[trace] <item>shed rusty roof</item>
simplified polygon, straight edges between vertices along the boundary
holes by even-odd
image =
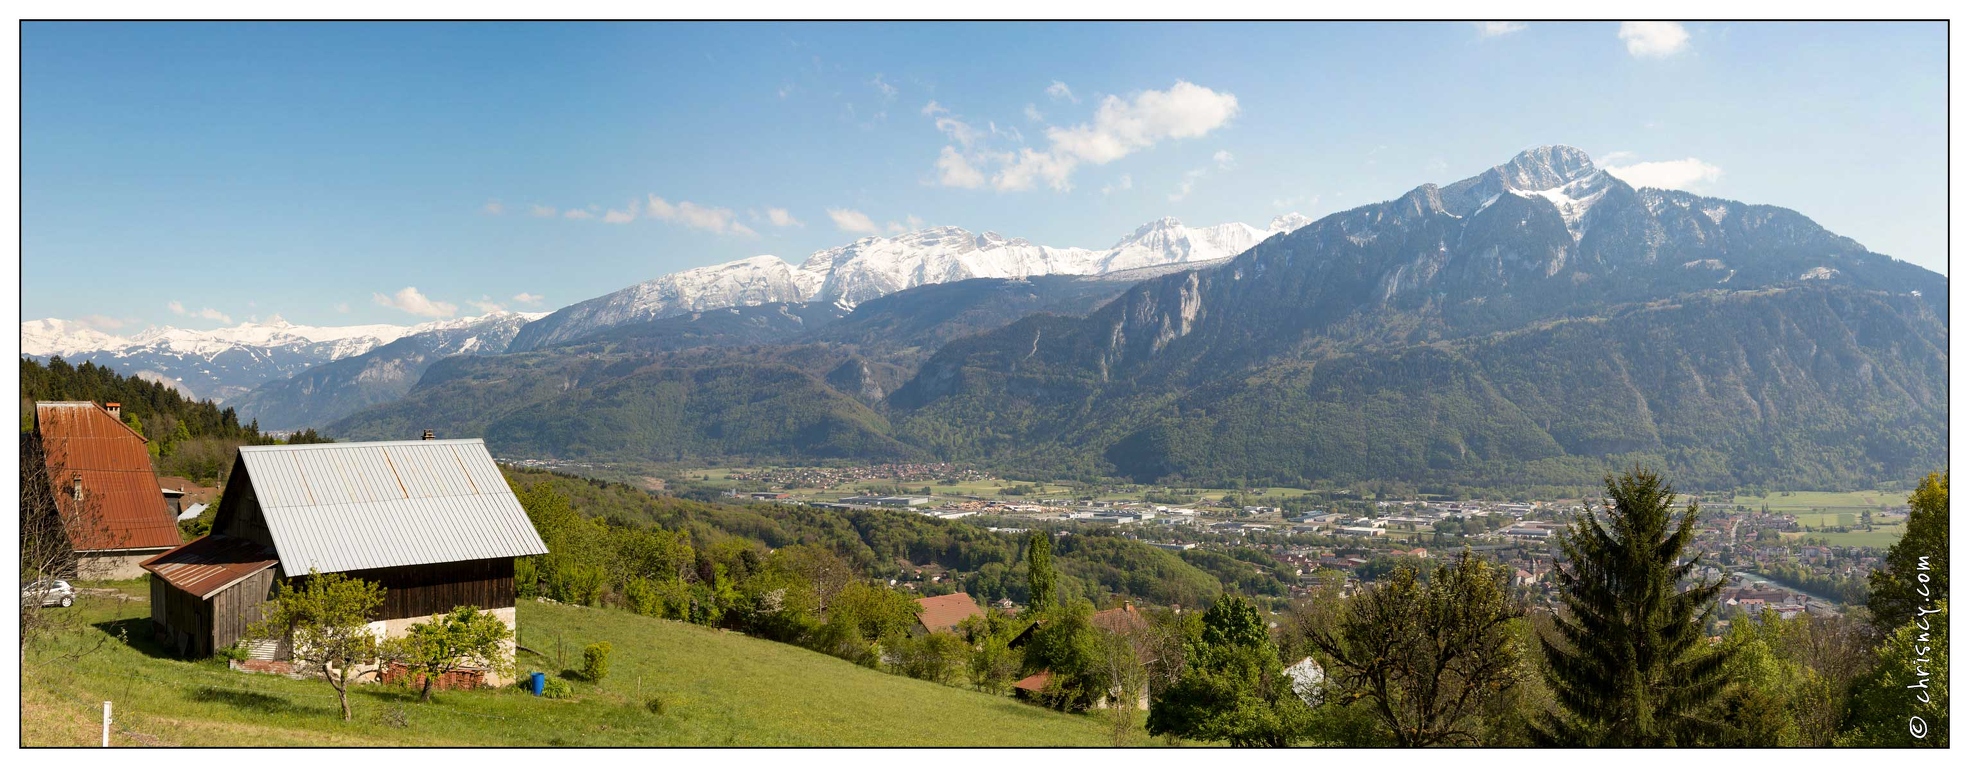
[[[220,535],[209,535],[142,562],[141,567],[179,589],[204,599],[250,576],[277,564],[275,553],[261,544],[245,539]]]
[[[953,630],[966,618],[984,614],[969,594],[961,592],[939,596],[919,598],[916,602],[923,608],[918,618],[922,626],[931,632]]]
[[[239,458],[285,568],[291,573],[333,572],[545,554],[546,547],[481,440],[467,439],[240,447]]]
[[[69,538],[77,550],[92,551],[173,547],[183,542],[173,515],[166,505],[143,438],[95,402],[75,402],[41,402],[36,404],[36,431],[58,503],[66,512],[73,513],[77,500],[72,484],[79,475],[83,491],[80,503],[84,516]]]

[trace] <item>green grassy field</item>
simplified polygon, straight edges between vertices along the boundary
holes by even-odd
[[[579,648],[602,639],[614,645],[610,677],[598,685],[575,681],[576,697],[556,702],[514,689],[439,693],[435,703],[419,704],[414,692],[393,686],[364,685],[351,692],[356,721],[343,723],[331,688],[323,681],[234,673],[217,661],[188,662],[167,658],[148,641],[148,604],[87,596],[74,609],[84,623],[24,665],[21,743],[30,747],[98,744],[102,701],[115,701],[114,745],[284,746],[327,745],[641,746],[730,745],[1090,746],[1105,743],[1095,718],[1062,714],[999,697],[873,671],[804,649],[699,626],[642,617],[631,613],[524,602],[518,607],[523,643],[553,655],[557,639],[566,645],[570,665],[578,665]],[[521,653],[522,667],[540,671],[556,667],[540,657]],[[643,704],[658,695],[668,703],[663,715],[652,714]],[[142,595],[140,583],[121,585],[133,595]],[[72,660],[62,655],[94,649]]]
[[[1807,537],[1826,540],[1830,544],[1836,546],[1856,546],[1880,548],[1884,549],[1893,546],[1902,536],[1905,526],[1897,524],[1888,526],[1876,525],[1873,531],[1856,530],[1845,533],[1822,532],[1818,531],[1786,533],[1782,535],[1787,539],[1801,539]]]
[[[1792,491],[1787,494],[1774,492],[1762,497],[1741,495],[1734,498],[1731,504],[1744,506],[1753,510],[1768,507],[1772,512],[1793,513],[1857,513],[1863,510],[1905,510],[1908,491],[1876,491],[1834,492]]]

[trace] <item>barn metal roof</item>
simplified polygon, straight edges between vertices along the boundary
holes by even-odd
[[[548,551],[481,440],[469,439],[241,447],[239,456],[287,573],[335,572],[544,554]]]
[[[244,579],[277,564],[275,553],[257,542],[223,535],[209,535],[144,561],[141,567],[179,589],[203,599],[207,598]]]
[[[36,403],[36,431],[58,505],[67,510],[76,503],[72,485],[78,475],[83,482],[83,512],[90,517],[69,533],[75,549],[89,551],[174,547],[183,542],[175,520],[165,502],[144,439],[97,403],[89,401],[57,402]]]

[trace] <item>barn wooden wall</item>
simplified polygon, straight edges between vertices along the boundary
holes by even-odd
[[[470,561],[347,572],[350,576],[378,583],[385,588],[385,601],[380,613],[372,618],[382,620],[418,617],[447,612],[459,606],[468,605],[483,609],[505,608],[515,606],[513,557],[487,560]]]

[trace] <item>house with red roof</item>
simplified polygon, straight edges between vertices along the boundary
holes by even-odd
[[[75,577],[87,579],[131,579],[145,574],[138,564],[184,542],[157,478],[144,437],[122,422],[119,403],[101,405],[90,401],[36,402],[34,430],[23,441],[23,448],[36,454],[29,460],[41,463],[68,537],[77,555]]]
[[[923,608],[918,616],[919,627],[926,632],[955,632],[959,624],[966,618],[985,615],[983,611],[967,593],[957,592],[941,596],[918,598],[916,602]]]

